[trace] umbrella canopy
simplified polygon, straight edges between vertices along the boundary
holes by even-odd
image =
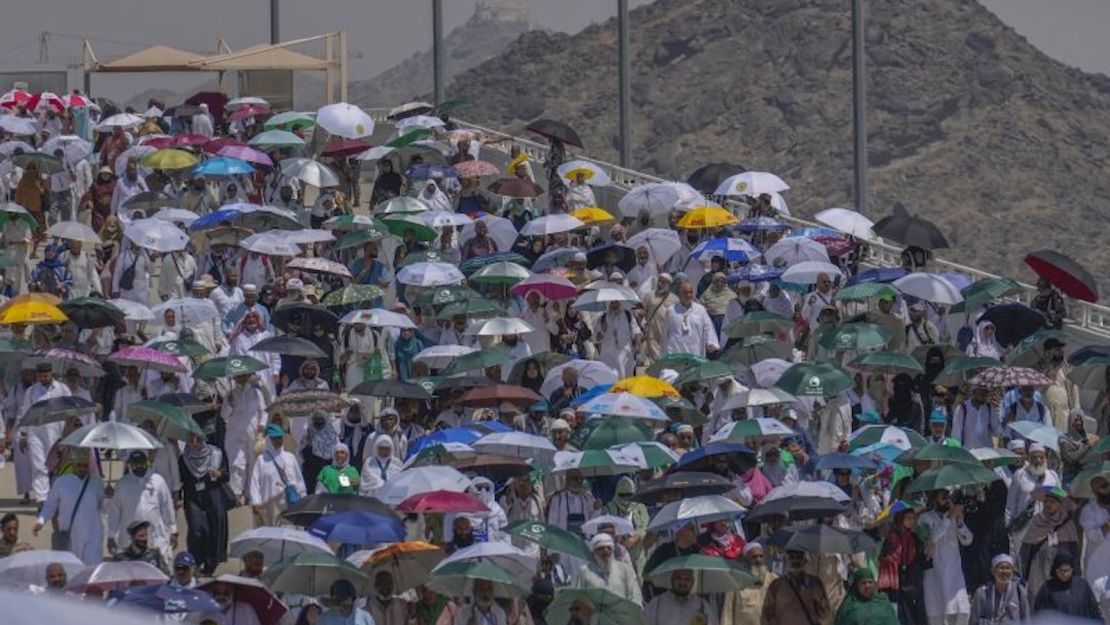
[[[963,301],[964,297],[956,285],[942,275],[919,272],[914,272],[897,279],[893,282],[893,286],[906,295],[939,305],[951,306]]]
[[[785,517],[789,520],[806,520],[838,515],[848,507],[850,501],[847,495],[835,485],[827,482],[798,482],[777,487],[764,497],[763,501],[752,509],[747,518],[753,522],[765,522],[777,516]]]
[[[964,305],[967,310],[974,310],[994,300],[1013,295],[1017,295],[1023,292],[1021,285],[1007,278],[999,277],[980,279],[961,290],[964,300]]]
[[[640,375],[622,379],[616,382],[609,391],[613,393],[630,393],[637,396],[649,398],[660,397],[680,397],[679,391],[666,381],[652,376]]]
[[[907,488],[905,492],[908,494],[966,486],[973,486],[986,484],[1001,478],[995,473],[979,464],[951,463],[929,469],[920,474]]]
[[[334,413],[344,411],[349,404],[345,398],[337,393],[321,390],[305,390],[284,393],[267,406],[267,412],[272,415],[277,414],[292,418],[312,416],[316,412]]]
[[[852,387],[852,380],[848,373],[833,363],[813,363],[803,362],[792,365],[775,384],[778,388],[797,396],[823,397],[827,398],[832,397]]]
[[[780,240],[763,252],[764,259],[770,266],[783,268],[807,261],[825,263],[830,261],[827,250],[822,244],[807,237],[791,236]],[[829,274],[831,278],[841,273],[838,268],[834,273]]]
[[[579,411],[611,417],[643,421],[668,423],[670,419],[662,409],[647,399],[629,392],[613,392],[600,395],[578,407]]]
[[[233,588],[235,600],[248,604],[254,611],[261,625],[277,625],[289,609],[261,580],[228,574],[223,574],[201,585],[199,589],[211,592],[217,585],[225,585]]]
[[[361,569],[367,574],[370,579],[375,579],[379,573],[388,572],[394,581],[394,592],[401,593],[424,584],[433,569],[445,556],[441,548],[423,541],[412,542],[400,542],[372,552],[361,565]]]
[[[125,412],[125,417],[135,422],[142,423],[148,420],[154,421],[156,435],[161,438],[170,438],[178,440],[185,440],[191,435],[205,437],[205,432],[193,419],[188,412],[177,406],[156,400],[140,400],[129,405]]]
[[[190,339],[188,340],[178,341],[174,340],[151,343],[149,347],[153,349],[177,356],[194,357],[207,355],[210,353],[208,349],[195,340]]]
[[[528,460],[532,459],[536,462],[546,464],[552,462],[557,450],[548,438],[516,431],[510,432],[495,432],[487,434],[474,441],[471,445],[475,451],[486,454],[491,454]]]
[[[240,558],[253,551],[262,553],[266,562],[280,562],[304,553],[317,553],[332,554],[331,549],[325,541],[302,530],[286,527],[260,527],[243,531],[229,543],[229,555]]]
[[[259,579],[273,592],[319,596],[327,596],[333,583],[341,579],[349,581],[357,588],[370,581],[368,577],[353,565],[331,554],[317,553],[304,553],[279,563],[266,571]]]
[[[41,586],[45,578],[45,571],[48,566],[55,563],[61,565],[65,570],[68,578],[72,579],[87,567],[72,553],[68,551],[40,550],[29,550],[15,553],[0,559],[0,587],[28,589],[32,586]]]
[[[776,175],[768,172],[749,171],[732,175],[722,180],[712,194],[717,195],[730,195],[756,197],[765,194],[777,193],[789,190],[789,186]]]
[[[189,373],[189,367],[176,356],[157,350],[145,347],[125,347],[109,355],[107,360],[122,366],[130,366],[162,372],[175,373]]]
[[[867,457],[838,452],[834,452],[826,454],[820,455],[814,465],[816,470],[821,471],[844,470],[854,470],[861,469],[874,470],[880,468],[881,465],[873,459]]]
[[[374,494],[377,498],[388,505],[395,506],[412,496],[421,493],[440,490],[463,493],[470,485],[471,480],[454,468],[442,466],[424,466],[407,469],[392,478]]]
[[[879,351],[862,354],[851,361],[847,366],[851,369],[867,372],[894,375],[905,373],[912,375],[919,374],[924,372],[922,365],[912,356],[899,352]]]
[[[756,311],[742,316],[725,328],[728,338],[743,338],[749,336],[767,334],[777,335],[790,330],[793,326],[793,322],[789,319],[780,315],[766,311]]]
[[[324,307],[307,304],[289,304],[275,308],[271,318],[273,325],[288,333],[296,334],[294,326],[299,325],[305,332],[317,325],[323,326],[325,330],[333,332],[338,329],[339,320],[337,315]]]
[[[155,584],[113,592],[108,604],[110,606],[121,605],[147,609],[164,614],[178,614],[216,612],[220,611],[220,605],[206,592],[168,584]]]
[[[873,238],[875,234],[872,230],[874,222],[854,210],[843,208],[831,208],[819,212],[813,217],[817,222],[825,224],[839,231],[863,240],[868,240]]]
[[[705,495],[688,497],[666,504],[652,518],[647,528],[648,531],[660,531],[677,528],[687,524],[699,525],[718,520],[735,518],[743,512],[743,508],[730,499],[719,495]]]
[[[739,223],[739,219],[729,211],[719,206],[700,206],[690,210],[683,215],[676,224],[676,228],[687,229],[708,229],[719,228]]]
[[[741,588],[757,586],[761,583],[740,564],[724,558],[699,554],[694,554],[671,558],[659,564],[644,577],[656,587],[671,589],[673,572],[682,571],[689,571],[693,573],[694,584],[690,592],[696,594],[727,593]]]
[[[331,134],[350,139],[357,139],[372,136],[374,129],[374,121],[367,113],[357,106],[343,102],[323,106],[317,111],[315,120],[316,124]]]
[[[453,265],[447,263],[433,262],[419,262],[403,267],[397,274],[397,280],[405,285],[424,287],[434,287],[457,284],[464,281],[465,277],[459,269]]]
[[[150,218],[132,221],[124,230],[124,236],[140,247],[162,253],[184,250],[189,241],[188,236],[173,223],[158,219]]]
[[[501,530],[506,534],[540,546],[549,551],[563,554],[586,561],[592,559],[592,554],[586,543],[576,534],[546,523],[525,520],[514,522]]]
[[[342,512],[364,512],[374,514],[378,516],[386,516],[394,514],[393,509],[378,499],[373,497],[327,494],[311,494],[290,505],[281,515],[292,524],[303,527],[309,526],[321,517]]]
[[[350,545],[367,545],[400,541],[404,539],[404,527],[395,514],[383,515],[359,511],[346,511],[320,517],[307,528],[308,533],[325,541]]]
[[[524,178],[514,177],[512,178],[502,178],[495,181],[487,187],[494,194],[512,198],[517,198],[521,199],[538,197],[544,193],[544,189],[536,183]]]
[[[275,353],[283,355],[308,358],[326,358],[327,354],[314,343],[304,338],[288,335],[271,337],[258,342],[252,347],[251,351],[267,353]]]
[[[1018,344],[1022,341],[1048,325],[1044,314],[1040,311],[1018,303],[1012,303],[993,306],[977,318],[977,322],[990,321],[995,327],[995,336],[1000,345],[1004,347],[1010,347]]]
[[[755,464],[755,451],[743,444],[727,442],[712,442],[685,454],[681,458],[675,470],[702,471],[710,470],[718,458],[726,458],[731,469],[740,474]]]
[[[819,339],[819,344],[824,348],[835,351],[869,351],[883,348],[889,343],[892,337],[891,332],[884,327],[876,324],[863,322],[842,323],[832,330],[824,332]]]
[[[908,466],[915,462],[925,462],[943,464],[950,463],[979,464],[979,460],[969,451],[960,447],[931,443],[922,447],[911,448],[895,458],[896,462]]]
[[[595,419],[588,420],[586,425],[573,433],[570,440],[571,444],[576,448],[582,450],[594,450],[616,448],[622,449],[626,444],[651,440],[652,428],[643,422],[632,421],[621,419]],[[632,459],[641,454],[627,454]]]
[[[780,530],[769,539],[768,543],[785,550],[794,550],[817,554],[853,554],[864,551],[869,551],[877,546],[874,540],[859,532],[843,530],[824,524],[818,524],[802,528],[787,528]]]
[[[109,327],[115,327],[118,323],[122,323],[125,318],[124,312],[106,300],[95,298],[75,298],[61,303],[58,307],[73,323],[77,324],[78,328],[85,329]]]
[[[752,259],[760,257],[760,252],[750,243],[745,239],[725,237],[706,240],[697,245],[691,252],[689,256],[694,259],[700,259],[704,256],[717,257],[723,257],[726,261],[747,263]]]
[[[936,225],[923,218],[907,214],[896,214],[885,217],[874,224],[872,230],[881,237],[909,246],[915,246],[927,250],[949,248],[949,243]]]
[[[217,357],[206,361],[193,372],[193,378],[198,379],[215,379],[223,377],[231,377],[248,374],[269,369],[269,365],[248,356],[229,356],[227,357]]]
[[[398,512],[421,514],[435,513],[470,514],[489,513],[491,509],[473,494],[439,490],[415,494],[401,502],[395,507]]]
[[[474,580],[484,580],[492,583],[494,595],[501,598],[510,598],[526,596],[531,590],[530,575],[518,576],[490,562],[472,561],[461,561],[448,563],[444,560],[427,579],[426,587],[434,592],[447,596],[460,597],[473,595]]]
[[[796,436],[795,432],[777,419],[771,418],[751,418],[727,423],[715,432],[710,439],[710,442],[724,441],[743,442],[754,438],[783,437]]]
[[[919,433],[911,429],[892,426],[876,425],[868,425],[857,430],[849,436],[849,449],[853,451],[880,443],[889,444],[903,450],[908,450],[915,447],[922,447],[928,444],[926,439]]]
[[[541,119],[533,122],[526,126],[525,129],[532,132],[549,139],[559,140],[563,143],[581,148],[584,147],[580,138],[576,131],[568,125],[562,122],[548,119]]]
[[[33,403],[21,420],[21,424],[32,425],[43,425],[56,422],[64,421],[72,417],[77,417],[92,414],[98,410],[97,405],[90,401],[80,397],[72,396],[66,396],[40,400]]]
[[[986,369],[999,367],[1003,364],[995,358],[982,356],[978,357],[959,356],[948,363],[934,381],[938,384],[957,386],[970,379],[980,372]]]
[[[735,486],[726,478],[715,473],[697,472],[673,472],[660,479],[648,483],[640,488],[634,496],[635,500],[649,506],[653,506],[676,493],[689,497],[695,497],[713,495],[722,495],[733,490]]]
[[[1008,424],[1009,428],[1031,442],[1038,443],[1059,453],[1059,441],[1062,434],[1055,427],[1032,421],[1015,421]]]
[[[484,266],[469,277],[472,282],[483,284],[508,285],[514,285],[530,277],[532,272],[516,263],[502,261]]]
[[[474,352],[462,355],[457,358],[442,371],[443,375],[452,375],[491,367],[503,364],[507,359],[509,350],[499,343],[493,347],[479,350]]]
[[[163,447],[163,443],[136,426],[114,421],[105,421],[81,427],[62,439],[61,444],[75,447],[88,448],[142,450],[158,449]]]
[[[79,241],[84,243],[97,244],[101,243],[99,235],[88,226],[82,223],[74,221],[61,221],[48,228],[47,233],[50,237]]]
[[[797,397],[777,388],[761,389],[757,388],[731,395],[720,408],[721,412],[751,407],[797,402]]]
[[[492,336],[521,335],[531,333],[536,329],[521,319],[514,317],[494,317],[490,319],[474,321],[463,334],[467,336]]]
[[[338,177],[331,168],[315,160],[307,158],[289,158],[281,161],[280,166],[283,175],[300,181],[306,184],[320,188],[334,187],[340,183]]]
[[[1084,361],[1068,373],[1068,378],[1076,384],[1082,390],[1102,391],[1107,389],[1107,369],[1110,365],[1110,356],[1095,356]]]
[[[0,311],[0,325],[25,324],[33,325],[62,323],[68,320],[67,316],[55,305],[42,301],[26,301],[14,303],[10,301]]]
[[[110,592],[133,587],[164,583],[170,579],[167,575],[151,564],[139,561],[113,562],[109,561],[88,567],[69,580],[65,590],[77,594],[82,594],[99,597]]]
[[[570,471],[577,471],[584,477],[590,477],[619,475],[633,473],[639,469],[638,464],[634,458],[630,458],[618,452],[607,450],[588,450],[579,452],[559,451],[554,455],[553,466],[549,473],[564,473]]]
[[[1099,298],[1098,285],[1093,275],[1072,258],[1053,250],[1040,250],[1028,254],[1025,258],[1025,262],[1041,277],[1047,280],[1068,296],[1090,302],[1097,302]]]
[[[365,381],[359,384],[350,390],[349,394],[357,396],[386,397],[401,399],[431,400],[431,395],[425,388],[418,384],[388,379],[387,380]]]
[[[570,625],[580,622],[582,612],[590,613],[590,625],[645,625],[644,608],[605,589],[574,589],[569,587],[560,589],[556,594],[554,600],[544,612],[545,621],[550,625]]]
[[[974,386],[983,386],[989,388],[1003,388],[1026,386],[1048,386],[1054,383],[1052,379],[1038,370],[1022,367],[1000,367],[996,366],[983,370],[970,379],[969,383]]]

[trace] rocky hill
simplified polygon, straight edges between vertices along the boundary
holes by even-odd
[[[955,247],[945,257],[1022,278],[1032,277],[1020,260],[1029,251],[1050,246],[1074,255],[1097,274],[1110,265],[1110,248],[1100,236],[1110,217],[1110,77],[1087,74],[1050,59],[974,0],[886,0],[867,3],[870,205],[874,219],[888,213],[895,201],[938,222]],[[632,12],[634,166],[640,169],[679,179],[708,161],[732,161],[778,173],[793,186],[787,197],[795,214],[806,216],[824,208],[852,203],[852,164],[850,3],[843,0],[660,0]],[[612,20],[574,35],[529,31],[497,56],[456,77],[447,95],[474,101],[465,118],[514,132],[538,116],[564,120],[578,129],[591,155],[615,161],[617,113],[616,22]]]

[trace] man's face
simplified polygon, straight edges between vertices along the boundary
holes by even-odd
[[[194,572],[193,567],[188,565],[179,565],[174,567],[174,577],[182,586],[186,586],[190,584],[193,578]]]
[[[687,597],[691,592],[694,585],[694,575],[692,570],[678,570],[673,573],[671,578],[672,586],[672,592],[679,597]]]
[[[239,279],[238,272],[234,271],[226,271],[225,282],[228,287],[233,287],[237,286]]]
[[[539,293],[535,291],[530,291],[527,296],[527,302],[531,309],[535,310],[540,306],[541,302],[541,297]]]
[[[559,446],[563,445],[568,441],[570,432],[567,430],[560,429],[551,432],[552,440],[555,445]]]
[[[679,298],[683,306],[689,306],[693,301],[695,289],[692,283],[687,282],[682,284],[679,290]]]
[[[580,472],[576,471],[571,471],[567,473],[565,481],[568,490],[576,490],[581,488],[583,483],[583,478]]]
[[[487,580],[475,580],[473,587],[475,603],[483,607],[487,607],[493,602],[494,596],[494,590],[493,583]]]
[[[376,449],[378,458],[383,459],[389,458],[392,454],[392,448],[387,445],[379,445]]]
[[[1061,582],[1066,583],[1070,581],[1074,573],[1073,567],[1069,564],[1062,564],[1057,566],[1053,572],[1055,577]]]
[[[786,554],[786,561],[789,572],[800,572],[804,568],[805,562],[805,556],[804,552],[796,551],[788,551]]]
[[[52,371],[41,371],[37,373],[37,379],[40,384],[44,386],[48,386],[52,383],[53,379],[53,375]]]
[[[249,573],[253,575],[261,574],[264,567],[264,557],[262,553],[254,551],[245,554],[242,560],[243,561],[244,569]]]
[[[857,591],[861,598],[865,599],[869,599],[874,596],[876,588],[876,583],[874,579],[862,579],[857,582]]]
[[[1045,465],[1047,460],[1046,456],[1046,452],[1039,450],[1037,451],[1029,452],[1028,456],[1030,464],[1037,467]]]
[[[817,276],[816,285],[817,289],[823,293],[827,292],[831,286],[831,280],[827,274],[820,274]]]
[[[10,544],[14,544],[18,538],[19,524],[18,519],[13,519],[0,528],[4,542]]]
[[[576,370],[571,367],[568,367],[563,370],[561,375],[564,386],[569,389],[573,389],[577,384],[577,379],[578,375]]]
[[[379,572],[375,578],[375,589],[379,596],[385,598],[391,597],[393,594],[394,582],[391,574],[387,572]]]
[[[1012,579],[1014,570],[1012,565],[1007,562],[1001,562],[992,569],[992,575],[995,581],[1001,584],[1008,584]]]
[[[1031,386],[1024,386],[1019,388],[1019,394],[1021,398],[1031,402],[1034,398],[1034,388]]]
[[[132,537],[132,545],[136,551],[143,552],[149,547],[149,528],[145,528],[136,531]]]
[[[318,365],[311,362],[304,365],[303,374],[304,378],[309,379],[315,379],[319,372]]]
[[[289,187],[286,186],[281,188],[279,192],[280,197],[283,202],[290,202],[293,198],[293,190]]]
[[[208,591],[216,602],[220,607],[221,611],[227,611],[231,606],[233,602],[233,590],[230,584],[214,584]]]
[[[760,550],[753,550],[744,557],[749,567],[753,569],[757,569],[765,564],[765,558],[764,553]]]
[[[46,579],[47,587],[53,589],[60,590],[65,588],[67,581],[67,575],[64,567],[58,563],[51,563],[46,570]]]
[[[126,176],[128,180],[133,181],[137,179],[138,169],[137,163],[133,160],[129,160],[126,166]]]
[[[336,464],[340,466],[345,465],[348,461],[349,456],[347,451],[341,450],[337,450],[334,454],[334,459]]]
[[[941,491],[935,496],[934,503],[935,509],[940,512],[946,512],[951,508],[952,502],[949,493],[945,491]]]

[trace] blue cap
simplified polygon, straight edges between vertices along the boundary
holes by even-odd
[[[929,418],[929,423],[948,423],[948,418],[944,411],[938,409],[931,411]]]
[[[547,399],[541,398],[529,407],[530,412],[547,412],[549,409],[549,405]]]
[[[191,567],[196,565],[196,559],[188,552],[181,552],[175,556],[173,563],[175,568],[182,567]]]
[[[282,438],[285,436],[285,432],[283,428],[276,424],[268,424],[265,431],[267,437],[272,438]]]
[[[868,410],[863,412],[859,415],[858,419],[861,423],[876,424],[882,423],[879,413],[874,410]]]

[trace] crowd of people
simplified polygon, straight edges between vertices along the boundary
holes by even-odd
[[[1041,277],[1031,307],[1008,300],[1022,288],[1004,277],[973,281],[932,270],[934,241],[892,234],[854,212],[833,208],[819,228],[791,221],[782,180],[766,172],[698,171],[688,180],[616,189],[601,166],[566,154],[581,142],[569,127],[548,120],[529,127],[550,144],[547,154],[453,123],[449,108],[411,102],[389,112],[387,133],[356,106],[330,105],[315,113],[274,111],[258,97],[122,111],[77,92],[62,97],[14,89],[0,97],[0,216],[3,220],[3,443],[20,497],[37,511],[30,529],[12,512],[0,518],[0,585],[159,610],[170,620],[227,625],[556,625],[1020,624],[1053,612],[1110,624],[1110,502],[1108,349],[1070,343],[1064,328],[1072,286],[1032,262]],[[870,265],[876,233],[905,247],[901,268]],[[253,527],[232,535],[230,514],[247,506]],[[33,550],[24,540],[49,529],[52,551]]]

